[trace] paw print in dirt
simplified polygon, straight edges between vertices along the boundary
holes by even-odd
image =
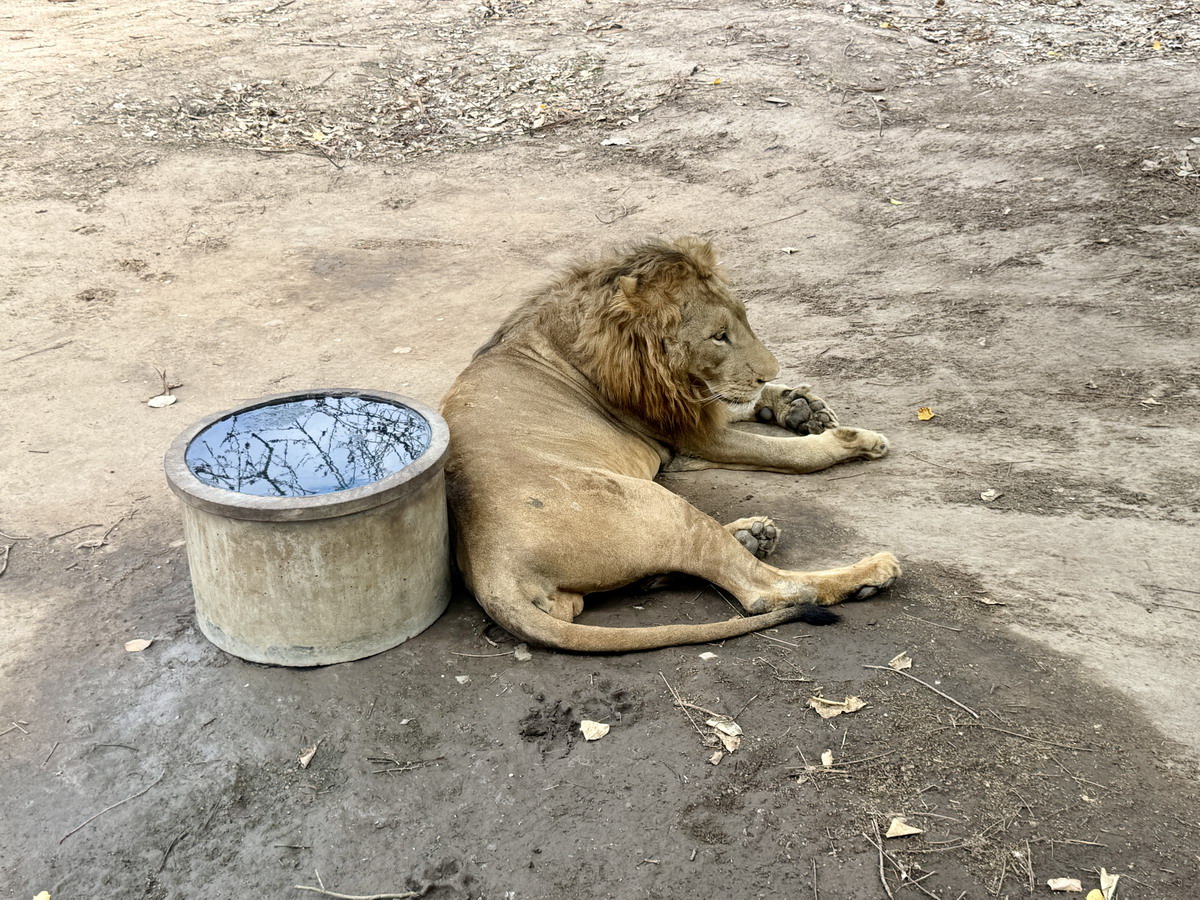
[[[782,388],[772,402],[760,409],[757,417],[762,421],[777,424],[799,435],[820,434],[829,428],[836,427],[838,423],[836,414],[823,400],[812,393],[808,385],[800,385],[794,388]]]
[[[597,678],[594,684],[574,692],[570,698],[551,700],[540,694],[535,697],[537,704],[521,720],[517,731],[524,741],[536,743],[543,756],[555,750],[561,750],[560,758],[565,758],[572,750],[577,740],[581,740],[580,724],[584,719],[606,723],[615,728],[633,723],[640,717],[642,701],[623,688],[614,688],[607,678]]]

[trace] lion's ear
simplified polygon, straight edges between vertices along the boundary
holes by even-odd
[[[687,236],[676,240],[676,246],[690,256],[702,278],[707,278],[711,276],[718,265],[715,249],[710,241],[695,236]]]

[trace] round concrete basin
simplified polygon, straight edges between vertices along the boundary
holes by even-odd
[[[280,394],[208,417],[181,434],[166,453],[165,466],[168,483],[181,500],[198,624],[207,638],[224,650],[249,661],[290,666],[313,666],[353,660],[384,651],[423,631],[441,615],[449,600],[449,544],[443,467],[448,445],[448,427],[435,410],[415,400],[385,392],[337,389]]]

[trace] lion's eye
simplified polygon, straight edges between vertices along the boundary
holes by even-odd
[[[712,340],[719,342],[727,342],[728,339],[727,334],[724,330],[718,332],[712,336]]]

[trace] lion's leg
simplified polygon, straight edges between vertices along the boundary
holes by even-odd
[[[839,463],[856,459],[876,459],[888,454],[888,441],[884,436],[865,429],[838,427],[820,434],[797,437],[778,437],[725,428],[698,443],[686,446],[665,467],[665,471],[689,471],[710,468],[744,469],[799,474],[819,471]]]
[[[539,563],[539,570],[552,575],[560,592],[573,595],[614,588],[663,572],[678,572],[703,578],[731,592],[748,611],[757,613],[808,602],[828,606],[848,600],[865,599],[890,585],[901,572],[893,555],[883,552],[846,567],[816,572],[788,571],[768,565],[749,552],[735,534],[762,523],[765,535],[767,523],[760,519],[741,520],[724,527],[680,497],[652,481],[612,475],[604,495],[594,494],[586,525],[574,514],[572,523],[577,533],[589,534],[587,548],[575,548],[567,541]],[[630,522],[637,522],[637,534],[631,533]]]

